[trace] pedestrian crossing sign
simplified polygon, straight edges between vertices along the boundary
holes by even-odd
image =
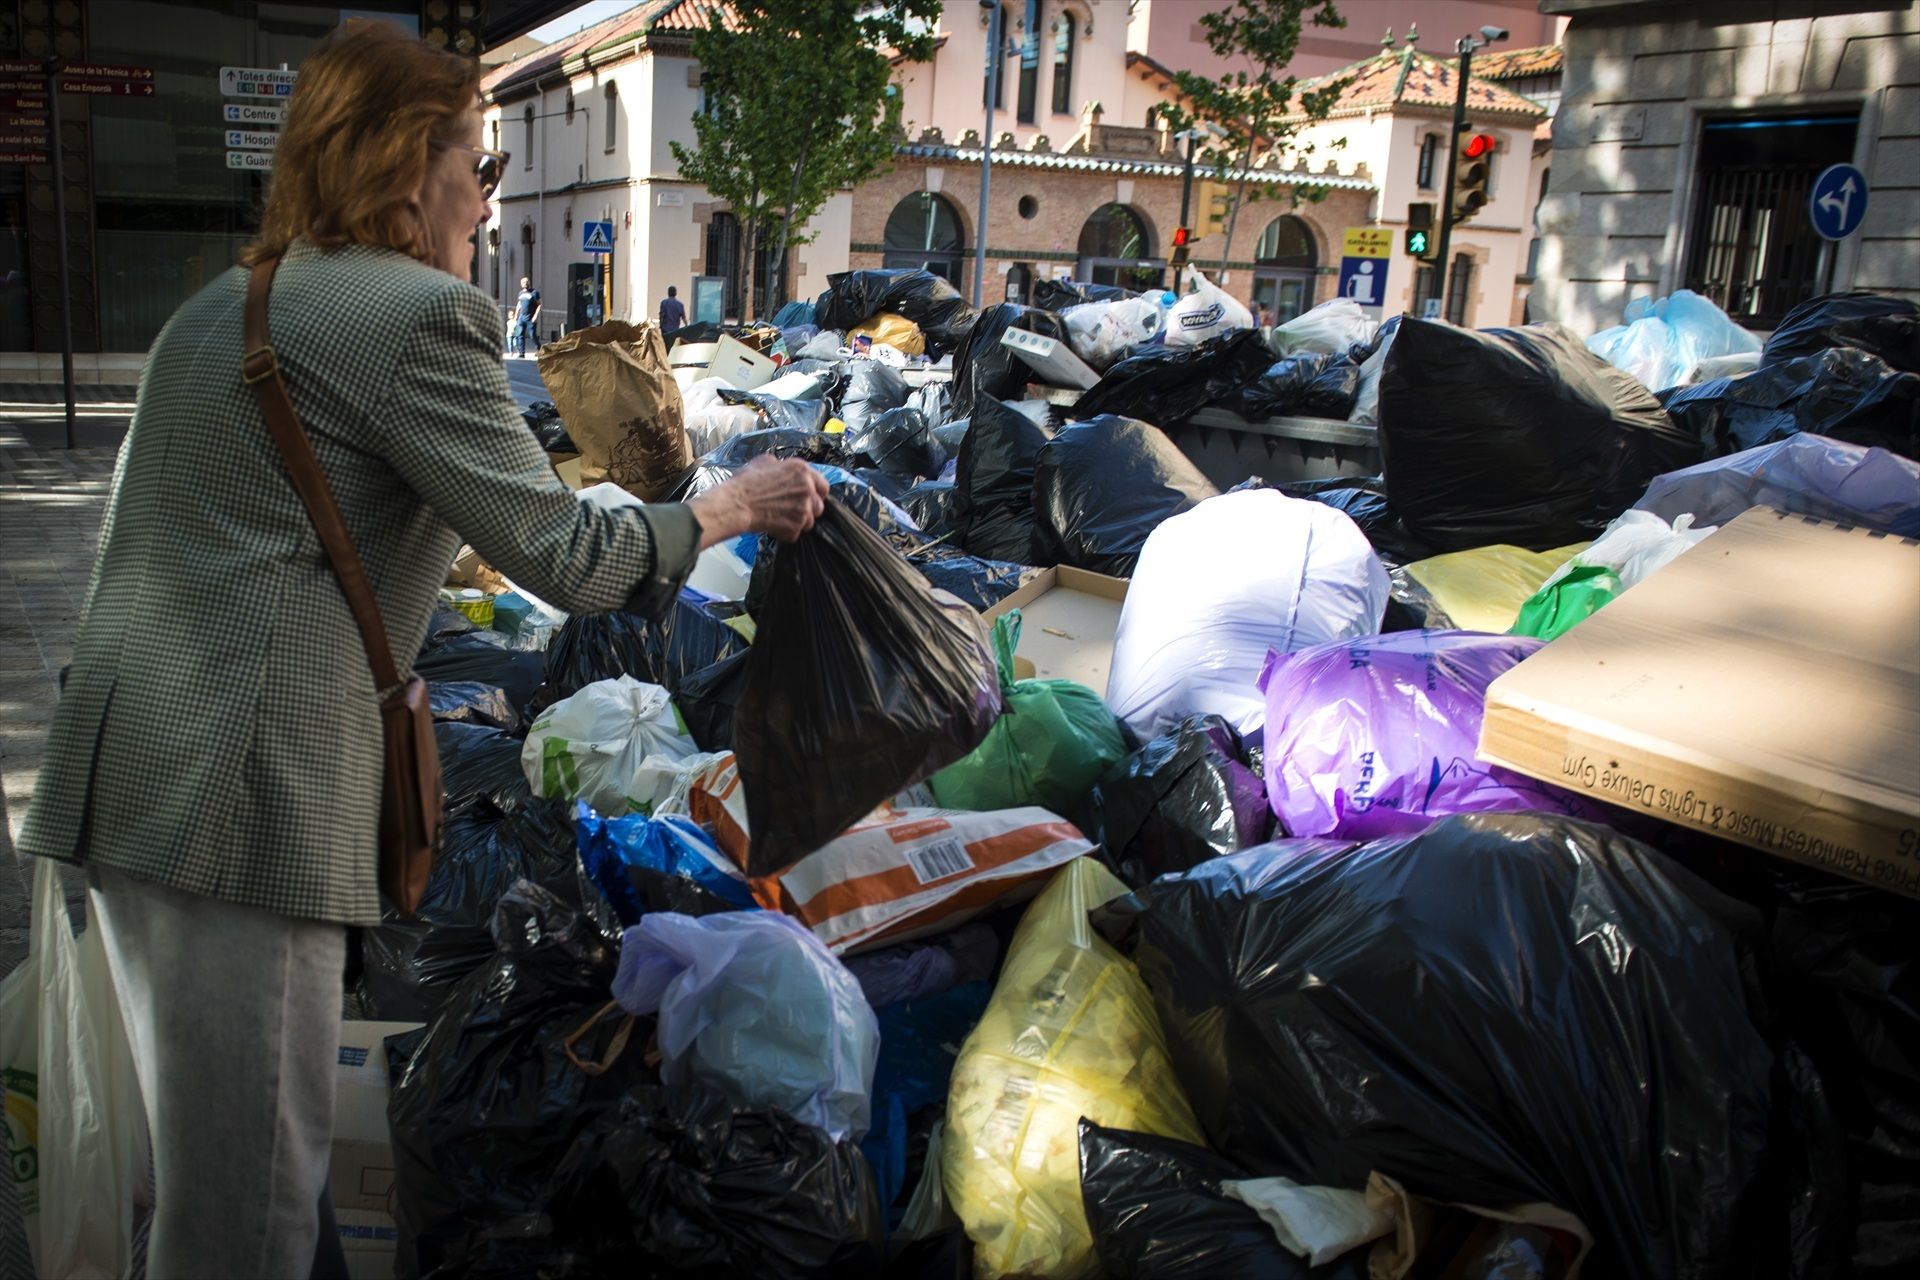
[[[604,254],[611,253],[613,246],[613,225],[611,221],[584,221],[583,226],[583,251],[590,254]]]

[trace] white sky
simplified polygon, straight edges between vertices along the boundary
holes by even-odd
[[[635,6],[637,0],[588,0],[588,2],[577,5],[562,16],[532,30],[529,35],[545,44],[565,37]]]

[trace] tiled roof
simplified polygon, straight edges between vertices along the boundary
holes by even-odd
[[[681,3],[670,7],[654,24],[653,30],[688,32],[710,29],[712,24],[710,15],[711,5],[707,3]],[[722,5],[722,19],[724,30],[735,31],[742,28],[738,13],[729,5]]]
[[[1555,44],[1500,51],[1476,55],[1473,67],[1475,77],[1498,81],[1561,72],[1564,65],[1564,50],[1561,45]]]
[[[1350,77],[1331,109],[1333,114],[1352,114],[1370,108],[1409,106],[1452,108],[1457,93],[1456,62],[1408,48],[1389,50],[1321,77],[1302,82],[1300,89],[1303,93]],[[1467,106],[1470,111],[1533,118],[1543,114],[1542,109],[1531,101],[1475,74],[1468,87]]]
[[[492,70],[482,80],[482,93],[492,94],[513,83],[537,78],[584,54],[640,37],[683,6],[691,10],[703,8],[680,0],[644,0],[631,8]]]
[[[1186,171],[1184,163],[1100,157],[1079,154],[1025,151],[996,148],[992,153],[992,164],[1058,171],[1078,171],[1130,177],[1183,177]],[[1365,191],[1376,190],[1375,184],[1366,177],[1254,168],[1247,173],[1248,180],[1259,185],[1296,184],[1302,186]],[[978,164],[983,156],[980,147],[937,143],[904,143],[896,148],[896,155],[904,158],[953,161],[965,164]]]

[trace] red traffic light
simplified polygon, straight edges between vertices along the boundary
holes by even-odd
[[[1476,134],[1467,139],[1462,150],[1462,155],[1468,159],[1478,159],[1491,153],[1495,146],[1495,140],[1491,135],[1483,134]]]
[[[1189,228],[1182,226],[1176,228],[1173,234],[1172,242],[1173,248],[1184,248],[1190,243],[1191,233]]]

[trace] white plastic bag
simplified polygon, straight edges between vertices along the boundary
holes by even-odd
[[[1280,1244],[1315,1267],[1394,1231],[1397,1215],[1384,1206],[1371,1203],[1366,1191],[1304,1186],[1279,1176],[1220,1183],[1225,1196],[1250,1206],[1274,1232]]]
[[[1680,385],[1703,360],[1761,351],[1761,338],[1737,324],[1710,299],[1684,288],[1658,301],[1641,296],[1630,301],[1623,311],[1624,324],[1598,332],[1587,340],[1588,349],[1656,391]]]
[[[1671,522],[1644,510],[1630,509],[1615,519],[1591,545],[1564,564],[1542,584],[1541,591],[1547,591],[1580,567],[1605,566],[1619,578],[1621,591],[1633,587],[1715,532],[1718,526],[1695,527],[1692,514],[1680,515]]]
[[[1156,303],[1145,298],[1131,298],[1118,301],[1086,303],[1067,308],[1059,314],[1074,353],[1095,369],[1103,371],[1155,336],[1162,322],[1162,310]]]
[[[776,912],[741,911],[696,917],[670,912],[652,913],[625,932],[612,993],[624,1009],[638,1016],[658,1012],[658,1041],[662,1056],[661,1079],[672,1085],[697,1080],[722,1090],[738,1107],[779,1107],[798,1120],[826,1130],[835,1139],[864,1137],[869,1125],[870,1095],[879,1045],[878,1023],[856,978],[802,925]]]
[[[1242,304],[1210,281],[1198,269],[1190,267],[1188,277],[1194,289],[1178,299],[1167,314],[1165,342],[1167,346],[1197,345],[1232,330],[1254,328],[1252,313]]]
[[[721,377],[708,377],[695,382],[681,392],[686,426],[692,452],[696,457],[703,456],[729,439],[759,429],[762,425],[759,411],[752,405],[727,404],[721,398],[719,393],[736,389],[731,383]]]
[[[1276,353],[1283,355],[1299,353],[1345,354],[1353,345],[1371,342],[1380,326],[1351,298],[1336,298],[1316,306],[1273,329],[1269,341]]]
[[[1371,354],[1362,361],[1358,388],[1354,405],[1348,420],[1353,423],[1369,425],[1377,424],[1380,383],[1389,349],[1398,331],[1397,317],[1384,324],[1376,336],[1377,344]]]
[[[134,1207],[147,1178],[147,1132],[141,1098],[100,929],[92,917],[78,939],[71,930],[56,862],[34,860],[32,937],[27,959],[0,984],[0,1077],[5,1089],[5,1131],[14,1186],[36,1272],[41,1277],[117,1278],[131,1272]]]
[[[649,811],[662,772],[669,787],[678,764],[698,752],[665,689],[624,675],[590,684],[545,710],[534,722],[521,752],[521,767],[535,795],[555,799],[583,799],[604,816]]]
[[[1158,525],[1143,548],[1118,624],[1106,702],[1143,742],[1170,730],[1189,715],[1215,712],[1246,734],[1264,725],[1265,706],[1256,682],[1270,650],[1289,652],[1330,641],[1376,634],[1390,594],[1389,576],[1363,534],[1343,511],[1267,489],[1222,494]]]

